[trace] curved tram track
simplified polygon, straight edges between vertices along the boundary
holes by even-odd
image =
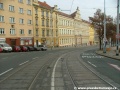
[[[62,63],[61,61],[62,65],[61,67],[62,71],[62,75],[64,79],[64,90],[87,90],[88,87],[92,88],[96,88],[94,87],[98,88],[100,87],[101,88],[105,87],[106,88],[116,88],[115,86],[110,83],[106,80],[105,80],[99,75],[83,62],[80,57],[80,54],[79,54],[75,52],[74,53],[70,53],[66,55],[66,56],[61,59]],[[85,89],[79,89],[81,88],[87,88]],[[91,90],[95,90],[95,89],[88,89]],[[103,89],[99,89],[100,90],[105,90]],[[113,89],[116,90],[120,90],[118,89]],[[97,89],[96,90],[99,90]]]

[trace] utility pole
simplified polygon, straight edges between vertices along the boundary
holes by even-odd
[[[103,53],[106,53],[106,41],[107,43],[106,34],[106,15],[105,4],[105,0],[104,1],[104,40],[103,38],[104,42]]]
[[[119,2],[120,4],[119,0],[117,0],[117,24],[116,37],[116,56],[120,55],[119,54]]]

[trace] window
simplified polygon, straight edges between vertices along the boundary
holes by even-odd
[[[32,30],[28,30],[28,34],[32,34]]]
[[[4,16],[1,16],[0,14],[0,22],[4,22]]]
[[[36,29],[36,36],[38,36],[38,29]]]
[[[0,3],[0,9],[3,9],[3,3]]]
[[[42,26],[44,26],[44,20],[42,20]]]
[[[44,10],[42,10],[42,16],[44,16]]]
[[[20,17],[19,22],[20,24],[24,24],[24,19],[21,19]]]
[[[31,0],[27,0],[27,4],[31,5],[29,4],[31,4]]]
[[[0,28],[0,34],[5,34],[4,28]]]
[[[49,36],[49,30],[47,30],[46,34],[47,32],[47,36]]]
[[[24,40],[20,40],[20,45],[24,45]]]
[[[20,34],[24,34],[24,29],[20,29]]]
[[[29,44],[32,44],[32,40],[29,40]]]
[[[31,15],[31,10],[28,10],[27,13],[29,15]]]
[[[28,24],[32,24],[32,20],[28,20]]]
[[[14,35],[15,33],[15,29],[10,29],[10,34]]]
[[[42,29],[42,34],[43,38],[45,35],[45,31],[46,30]]]
[[[14,6],[10,5],[9,6],[9,11],[13,11],[12,12],[14,11]]]
[[[49,15],[48,10],[46,13],[46,17],[50,16]]]
[[[49,20],[46,20],[46,25],[48,28],[49,24]]]
[[[36,24],[38,27],[38,19],[36,19]]]
[[[38,9],[35,9],[36,14],[38,14]]]
[[[13,17],[8,18],[10,19],[10,23],[15,23],[15,18]]]
[[[23,13],[23,8],[19,8],[19,13]]]
[[[23,3],[23,0],[18,0],[18,2]]]

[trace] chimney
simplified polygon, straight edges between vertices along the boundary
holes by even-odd
[[[46,1],[43,2],[46,4]]]

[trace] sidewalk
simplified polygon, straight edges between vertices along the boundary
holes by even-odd
[[[103,50],[100,50],[96,51],[97,54],[107,57],[115,59],[120,61],[120,52],[118,56],[116,56],[116,54],[115,50],[111,49],[110,51],[106,51],[106,53],[103,53]]]

